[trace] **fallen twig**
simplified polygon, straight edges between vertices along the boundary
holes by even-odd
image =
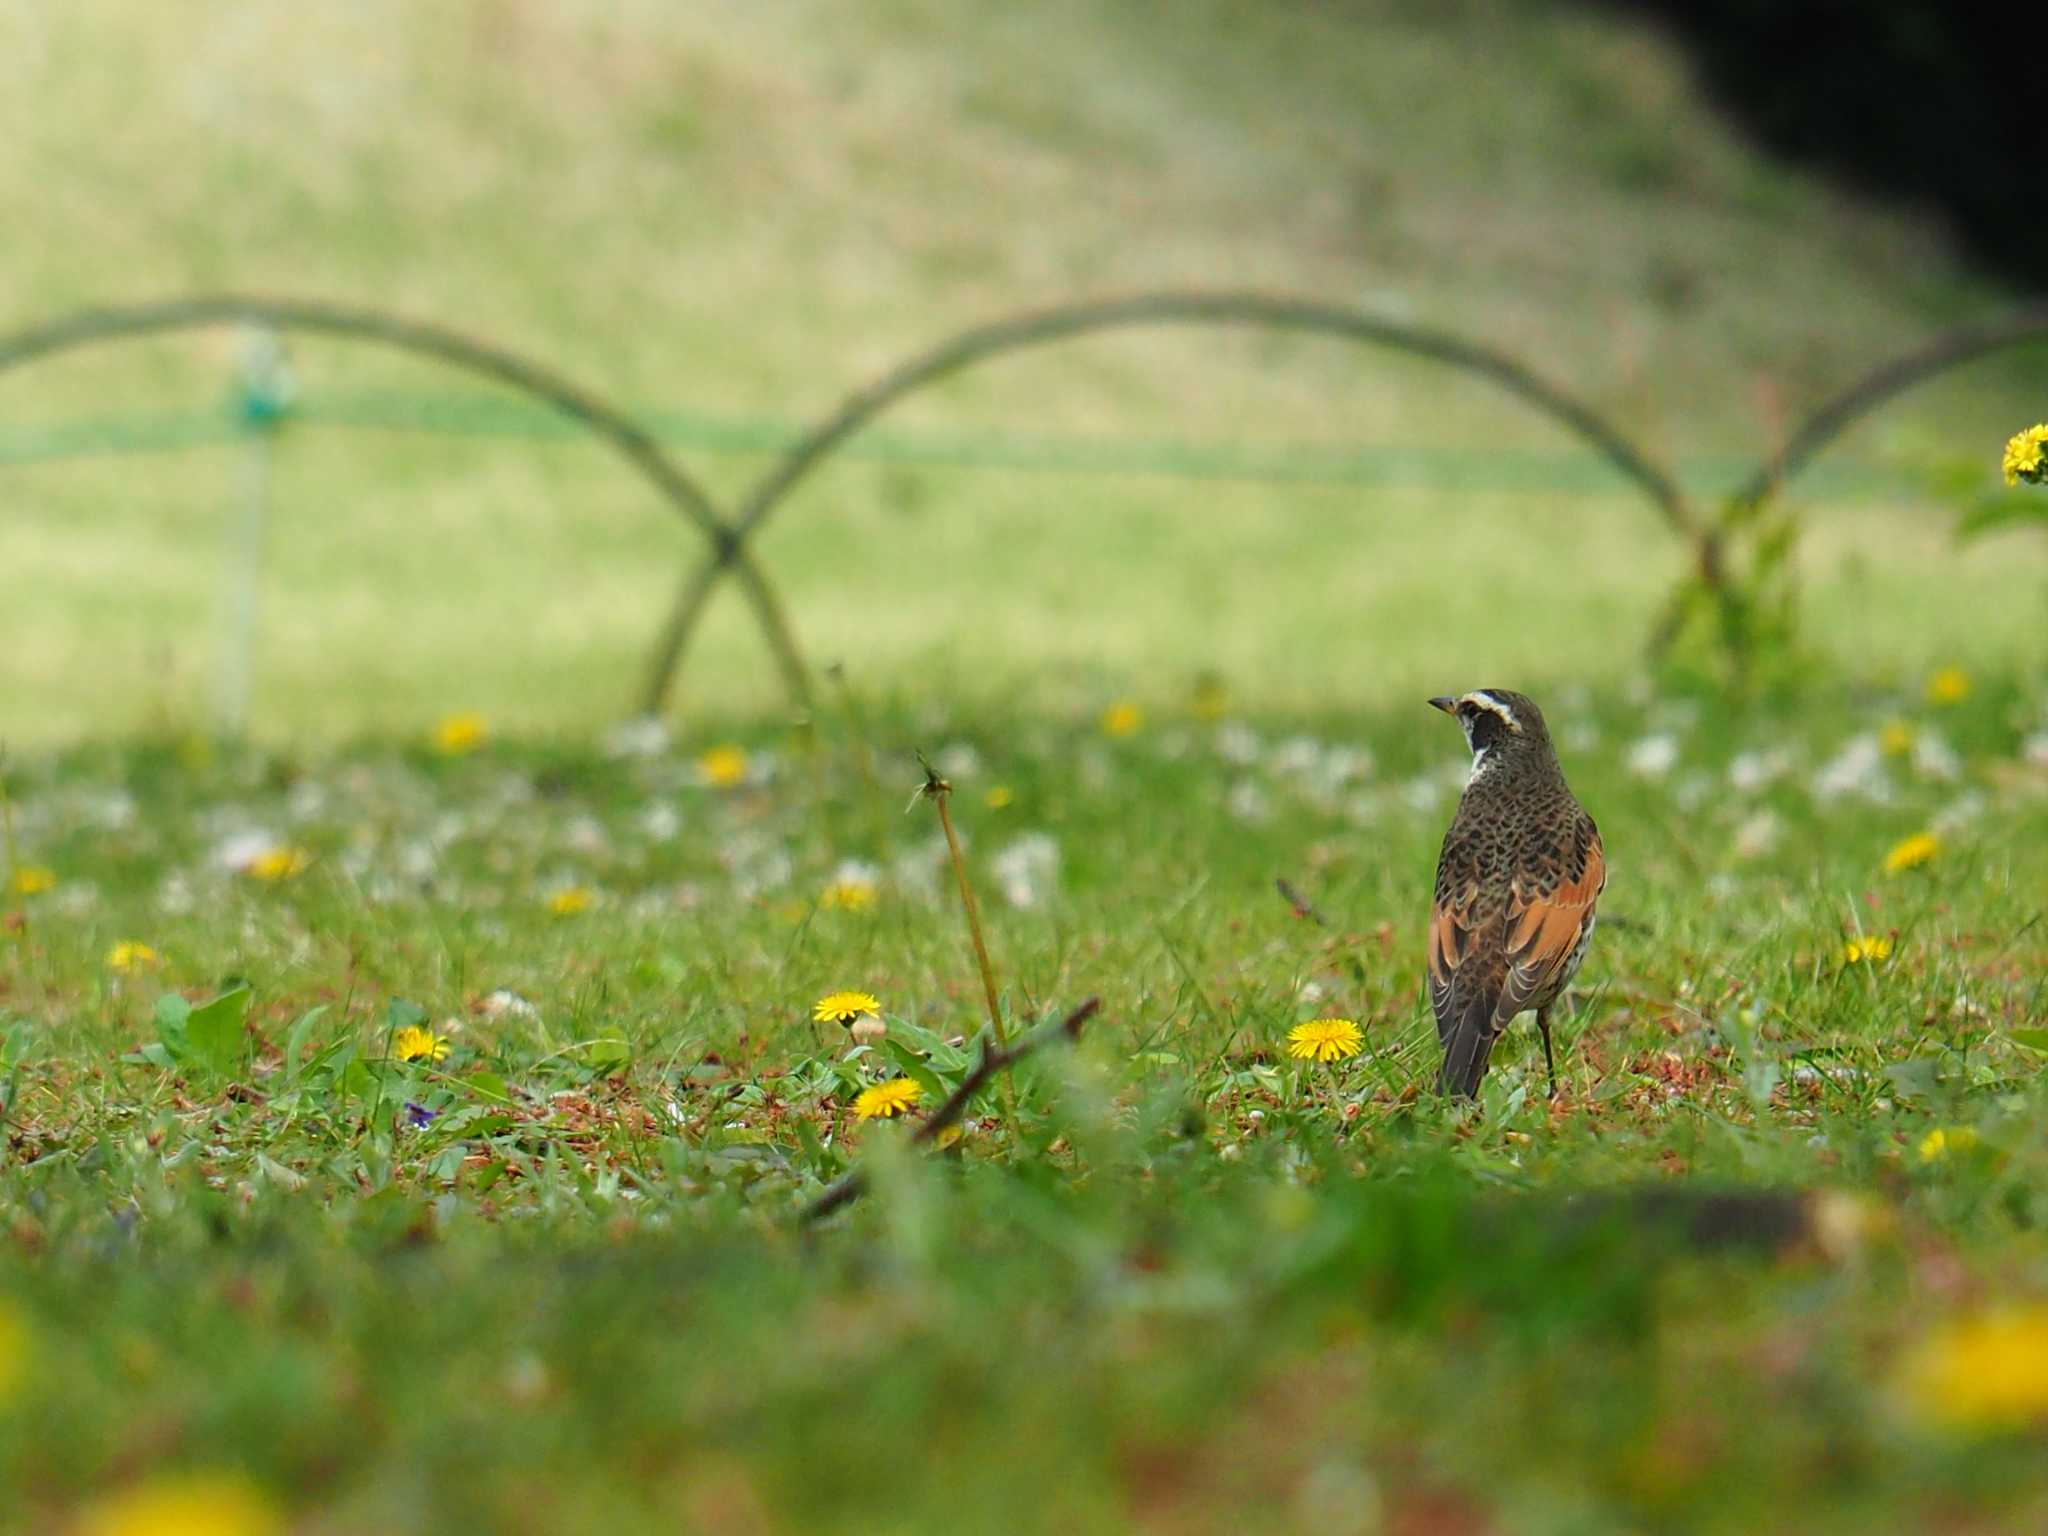
[[[1099,997],[1089,997],[1060,1021],[1039,1027],[1009,1045],[997,1045],[989,1034],[981,1036],[981,1057],[955,1089],[910,1138],[914,1145],[928,1145],[961,1119],[974,1095],[994,1076],[1045,1045],[1058,1040],[1077,1041],[1083,1025],[1100,1007]],[[816,1221],[858,1198],[868,1188],[865,1171],[856,1167],[840,1175],[803,1209],[800,1219],[805,1225]]]

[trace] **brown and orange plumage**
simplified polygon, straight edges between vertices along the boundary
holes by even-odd
[[[1443,1055],[1440,1084],[1444,1091],[1472,1097],[1486,1071],[1493,1042],[1516,1015],[1532,1009],[1537,1013],[1553,1095],[1556,1090],[1547,1012],[1577,972],[1595,926],[1595,906],[1606,879],[1605,860],[1597,827],[1568,788],[1539,709],[1525,696],[1497,688],[1429,701],[1459,720],[1474,755],[1473,771],[1440,853],[1430,927],[1428,976]]]

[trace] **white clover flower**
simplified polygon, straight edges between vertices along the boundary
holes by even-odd
[[[1056,886],[1061,859],[1058,842],[1044,832],[1032,832],[1016,838],[997,853],[991,864],[991,871],[1006,900],[1014,907],[1031,908],[1040,905]]]
[[[210,856],[211,862],[217,867],[232,873],[240,873],[249,869],[279,845],[279,840],[267,831],[246,829],[231,833],[216,842]]]
[[[1736,829],[1733,846],[1735,857],[1747,861],[1762,857],[1775,847],[1781,832],[1781,823],[1776,814],[1766,808],[1755,813],[1743,821]]]
[[[1257,733],[1241,722],[1231,721],[1220,726],[1216,731],[1215,743],[1218,756],[1234,766],[1245,767],[1256,761],[1261,751],[1261,744]]]
[[[671,747],[672,737],[666,724],[658,716],[644,715],[619,722],[607,732],[604,747],[607,756],[615,759],[628,758],[652,758],[664,755]]]
[[[1890,783],[1884,770],[1881,744],[1876,733],[1862,733],[1845,742],[1839,752],[1819,769],[1810,784],[1810,791],[1814,799],[1824,802],[1850,796],[1887,804],[1893,798]]]
[[[1669,773],[1678,761],[1679,744],[1676,736],[1669,732],[1662,732],[1641,738],[1630,747],[1627,757],[1628,770],[1639,778],[1660,778]]]
[[[1235,819],[1248,823],[1259,823],[1270,819],[1271,810],[1268,798],[1258,784],[1248,776],[1237,780],[1229,790],[1226,799],[1226,810]]]
[[[1916,736],[1912,750],[1912,764],[1915,772],[1924,778],[1941,782],[1953,782],[1961,777],[1963,766],[1961,758],[1939,733],[1932,730],[1922,730]]]
[[[1739,753],[1730,761],[1727,774],[1730,787],[1741,793],[1754,793],[1783,777],[1790,770],[1793,755],[1783,746],[1766,750],[1752,750]]]

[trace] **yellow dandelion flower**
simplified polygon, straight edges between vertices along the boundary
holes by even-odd
[[[280,845],[265,850],[252,859],[241,871],[250,878],[263,883],[278,883],[294,878],[310,866],[313,856],[305,849],[287,845]]]
[[[0,1298],[0,1403],[5,1403],[27,1376],[28,1333],[26,1325],[14,1308],[4,1300]]]
[[[705,751],[697,758],[697,768],[704,783],[715,788],[729,788],[742,784],[747,776],[749,764],[746,752],[739,746],[732,744],[719,744]]]
[[[1909,723],[1902,721],[1892,721],[1883,726],[1879,734],[1879,746],[1884,755],[1892,757],[1905,756],[1913,750],[1917,733]]]
[[[570,917],[583,913],[594,904],[594,893],[588,888],[577,884],[558,889],[548,896],[546,904],[550,913],[557,917]]]
[[[1228,686],[1220,676],[1206,672],[1195,681],[1190,700],[1191,713],[1199,720],[1212,722],[1223,718],[1228,712],[1231,701]]]
[[[994,811],[1009,808],[1015,801],[1014,791],[1007,786],[997,784],[988,790],[984,798],[986,806]]]
[[[906,1112],[916,1104],[922,1095],[922,1088],[915,1080],[899,1078],[864,1089],[855,1099],[854,1110],[858,1119],[891,1118]]]
[[[425,1061],[431,1063],[439,1063],[447,1058],[451,1048],[448,1040],[426,1028],[417,1026],[408,1026],[398,1030],[393,1038],[391,1049],[392,1055],[401,1062]]]
[[[2014,485],[2022,481],[2038,484],[2048,480],[2048,424],[2039,424],[2025,430],[2012,437],[2005,446],[2002,463],[2004,477],[2006,485]]]
[[[1916,1415],[1940,1427],[1965,1432],[1999,1432],[2048,1422],[2048,1304],[2038,1302],[1984,1312],[1947,1322],[1926,1335],[1907,1356],[1900,1382],[1905,1403]]]
[[[242,1475],[221,1473],[181,1473],[161,1476],[103,1498],[88,1507],[75,1528],[80,1536],[272,1536],[285,1528],[279,1512],[259,1488]]]
[[[1297,1059],[1333,1062],[1355,1056],[1362,1048],[1362,1034],[1355,1021],[1338,1018],[1324,1018],[1299,1024],[1287,1036],[1289,1055]]]
[[[57,876],[54,870],[42,866],[24,865],[15,868],[10,877],[9,888],[17,896],[32,896],[46,893],[57,885]]]
[[[1901,840],[1886,855],[1883,862],[1884,873],[1895,874],[1923,866],[1935,858],[1941,851],[1940,839],[1932,832],[1922,832]]]
[[[1979,1134],[1971,1127],[1936,1127],[1928,1132],[1917,1144],[1917,1154],[1921,1163],[1933,1163],[1955,1154],[1965,1153],[1979,1146]]]
[[[1892,941],[1886,936],[1867,936],[1850,939],[1843,947],[1842,956],[1844,965],[1874,964],[1890,957],[1892,950]]]
[[[848,1026],[862,1016],[880,1014],[880,1005],[877,998],[864,992],[841,991],[824,996],[814,1005],[812,1018],[818,1022],[828,1022]]]
[[[1968,672],[1958,666],[1951,665],[1937,670],[1929,679],[1926,686],[1926,697],[1929,703],[1938,706],[1948,706],[1960,703],[1969,697],[1973,689],[1973,681]]]
[[[819,907],[828,910],[839,910],[854,913],[865,913],[874,910],[878,900],[877,888],[872,882],[852,879],[840,879],[832,882],[824,888],[819,897]]]
[[[432,743],[435,751],[444,756],[458,756],[473,753],[486,743],[489,734],[487,723],[482,715],[470,711],[446,716],[433,728]]]
[[[110,948],[105,961],[107,968],[119,974],[132,974],[160,967],[162,963],[161,956],[153,947],[139,941],[123,940],[116,943]]]
[[[1100,728],[1105,735],[1119,739],[1130,738],[1142,728],[1144,721],[1143,710],[1132,700],[1119,700],[1106,709],[1100,719]]]

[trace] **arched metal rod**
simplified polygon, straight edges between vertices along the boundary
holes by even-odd
[[[742,545],[820,462],[892,404],[930,384],[993,356],[1095,332],[1142,325],[1197,323],[1317,333],[1433,359],[1486,378],[1573,430],[1646,494],[1675,532],[1693,544],[1707,581],[1719,581],[1713,531],[1698,524],[1676,481],[1649,461],[1595,409],[1497,351],[1444,332],[1401,324],[1348,308],[1251,293],[1158,293],[1034,312],[966,331],[913,358],[850,396],[789,449],[743,500],[732,530]],[[689,575],[654,656],[644,702],[650,712],[661,709],[681,658],[717,580],[734,561],[736,552],[721,547]]]
[[[778,600],[736,530],[721,517],[709,497],[631,417],[545,367],[441,326],[403,319],[377,311],[318,302],[237,295],[211,295],[122,307],[92,309],[0,336],[0,373],[42,358],[95,343],[241,321],[370,341],[434,358],[491,379],[547,403],[613,447],[710,541],[715,568],[735,571],[761,625],[794,703],[801,709],[810,699],[809,676]]]
[[[1997,319],[1944,332],[1918,348],[1871,371],[1806,416],[1774,457],[1760,467],[1734,498],[1737,505],[1753,505],[1765,501],[1854,423],[1896,396],[1941,373],[2010,346],[2048,338],[2048,303],[2027,306]]]

